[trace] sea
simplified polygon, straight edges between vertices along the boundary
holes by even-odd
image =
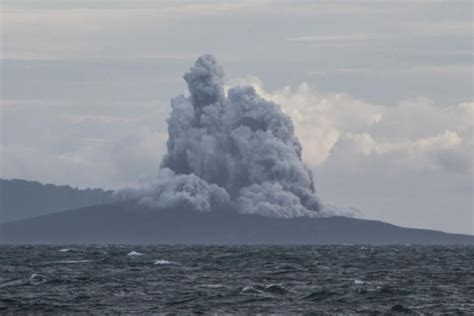
[[[0,245],[0,314],[152,314],[209,314],[213,315],[236,314],[312,315],[353,314],[445,314],[474,315],[474,246],[420,246],[410,245],[388,246],[352,245],[330,246],[229,246],[131,245],[29,245],[22,246]]]

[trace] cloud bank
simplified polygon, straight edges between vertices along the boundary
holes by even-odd
[[[407,170],[427,170],[435,172],[459,172],[468,174],[472,172],[473,127],[474,102],[466,102],[444,106],[436,104],[428,98],[417,98],[405,100],[395,105],[383,105],[370,103],[355,99],[346,94],[321,94],[304,82],[294,89],[288,87],[270,92],[265,90],[260,80],[252,76],[235,81],[241,84],[251,84],[262,97],[282,105],[282,111],[291,117],[295,125],[296,131],[305,149],[303,156],[304,160],[315,166],[332,166],[342,169],[361,169],[363,164],[373,165],[375,159],[380,159],[388,167]]]
[[[168,120],[168,133],[167,152],[162,161],[158,178],[150,185],[119,190],[117,195],[120,200],[131,199],[142,205],[158,209],[180,208],[184,207],[201,212],[220,211],[224,209],[234,209],[241,213],[259,214],[272,217],[318,216],[324,214],[315,192],[311,170],[302,162],[302,147],[294,132],[294,127],[290,117],[282,112],[279,105],[261,98],[252,86],[239,86],[229,89],[226,96],[223,84],[224,72],[213,56],[205,55],[197,59],[194,66],[184,75],[190,93],[189,97],[179,96],[171,101],[172,111]]]

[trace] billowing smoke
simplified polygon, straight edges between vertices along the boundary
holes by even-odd
[[[302,161],[302,147],[294,133],[294,127],[290,118],[282,112],[277,104],[261,99],[252,87],[235,87],[228,90],[227,97],[223,87],[224,71],[213,56],[205,55],[198,58],[194,65],[184,76],[190,93],[189,97],[179,96],[171,101],[172,110],[168,122],[169,138],[167,144],[167,152],[162,161],[157,179],[147,186],[119,190],[117,196],[121,199],[133,200],[140,204],[156,209],[185,208],[203,212],[232,210],[242,213],[259,214],[272,217],[318,216],[322,214],[319,201],[315,193],[311,171]]]

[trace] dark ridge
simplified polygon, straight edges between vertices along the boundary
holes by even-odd
[[[123,205],[98,205],[7,223],[0,225],[0,242],[16,244],[113,243],[146,244],[382,244],[474,244],[474,236],[444,233],[439,231],[405,228],[373,220],[364,220],[342,217],[281,219],[265,217],[258,215],[243,215],[231,212],[218,212],[204,213],[182,210],[155,211]]]
[[[107,191],[100,189],[80,189],[65,185],[60,186],[51,184],[42,184],[38,182],[15,179],[0,179],[0,223],[29,218],[65,210],[72,209],[111,202],[112,191]]]

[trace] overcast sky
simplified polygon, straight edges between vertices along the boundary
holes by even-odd
[[[251,84],[266,98],[279,103],[292,118],[304,148],[303,157],[315,174],[317,191],[323,202],[359,208],[366,218],[377,219],[405,226],[439,229],[451,232],[473,233],[473,92],[472,1],[319,2],[311,1],[248,2],[102,1],[15,1],[1,1],[1,117],[0,176],[84,187],[116,188],[149,180],[156,175],[167,137],[165,120],[170,109],[169,99],[187,91],[182,76],[200,54],[214,54],[225,69],[227,85]]]

